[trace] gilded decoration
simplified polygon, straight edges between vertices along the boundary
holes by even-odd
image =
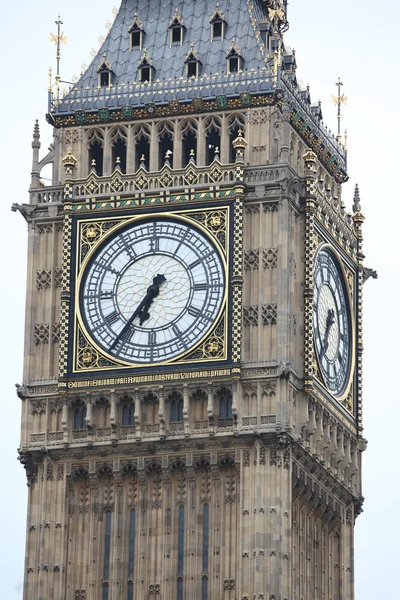
[[[77,280],[74,316],[74,345],[72,371],[76,373],[132,368],[133,365],[108,354],[95,343],[87,332],[80,316],[78,298],[80,281],[93,253],[108,235],[113,235],[112,231],[120,228],[131,222],[139,221],[148,215],[138,214],[134,216],[117,215],[113,218],[80,218],[76,224],[77,232],[76,251],[77,261],[75,271]],[[228,270],[230,250],[230,206],[219,206],[215,208],[205,208],[201,210],[178,210],[171,212],[157,214],[178,219],[183,219],[201,228],[211,238],[222,253],[229,288]],[[190,362],[219,361],[228,359],[228,306],[229,300],[225,299],[217,323],[195,347],[164,364],[183,365]],[[233,320],[232,335],[233,353],[237,362],[240,356],[241,288],[236,286],[233,290]],[[235,210],[238,217],[235,221],[235,230],[242,227],[242,213],[241,200],[236,200]],[[236,233],[238,242],[234,248],[234,257],[241,259],[242,248],[241,235]],[[63,347],[63,332],[66,328],[61,319],[60,336],[60,347]],[[242,264],[237,271],[241,277]]]

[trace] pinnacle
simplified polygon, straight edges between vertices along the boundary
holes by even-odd
[[[359,212],[361,212],[361,207],[360,194],[358,184],[356,184],[355,187],[353,201],[353,211],[354,213]]]
[[[33,136],[34,139],[39,139],[40,137],[39,121],[36,119],[34,127]]]

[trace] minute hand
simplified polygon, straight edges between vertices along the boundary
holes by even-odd
[[[156,275],[158,276],[153,278],[153,283],[147,290],[146,295],[124,327],[118,335],[111,346],[110,345],[110,350],[113,350],[123,335],[128,331],[132,324],[135,319],[140,315],[140,323],[142,323],[149,318],[148,309],[152,303],[155,297],[157,297],[159,293],[159,289],[161,284],[166,281],[165,275]]]

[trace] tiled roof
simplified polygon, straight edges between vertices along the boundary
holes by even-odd
[[[224,39],[211,41],[211,28],[210,19],[217,7],[217,0],[194,0],[187,2],[180,0],[123,0],[119,12],[107,37],[90,66],[74,87],[79,88],[98,87],[98,68],[105,58],[110,64],[115,77],[114,84],[131,84],[139,81],[138,65],[143,54],[143,49],[137,48],[129,49],[129,29],[135,17],[142,23],[144,33],[143,44],[155,70],[153,76],[154,80],[178,79],[186,76],[185,60],[192,42],[202,64],[201,74],[213,74],[226,72],[227,64],[226,55],[233,43],[239,49],[244,62],[243,69],[251,70],[265,68],[265,58],[260,38],[256,36],[257,23],[254,17],[254,10],[257,6],[257,14],[267,16],[262,0],[253,0],[254,4],[248,5],[244,0],[221,0],[219,4],[226,22]],[[169,26],[176,13],[176,9],[184,24],[183,44],[170,44],[170,31]]]

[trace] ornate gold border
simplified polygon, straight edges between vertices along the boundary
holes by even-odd
[[[79,310],[79,291],[83,275],[93,253],[97,250],[99,244],[104,242],[109,236],[115,235],[116,231],[129,223],[146,219],[152,217],[155,213],[144,213],[131,216],[122,216],[79,219],[77,230],[76,249],[77,258],[75,271],[76,285],[74,309],[73,354],[73,373],[81,373],[133,368],[156,368],[168,365],[178,365],[185,361],[190,363],[222,361],[228,359],[228,304],[230,241],[230,205],[222,205],[207,209],[191,209],[160,212],[156,212],[157,216],[175,218],[185,221],[201,230],[211,241],[218,250],[225,269],[225,275],[227,284],[223,302],[214,327],[206,333],[196,346],[169,361],[149,365],[119,361],[105,352],[92,340],[85,327]],[[225,249],[215,234],[220,230],[214,230],[206,227],[193,218],[196,214],[217,214],[225,211]],[[211,351],[198,358],[190,358],[197,349],[206,345],[213,347],[221,341],[221,336],[216,337],[216,331],[222,324],[223,328],[223,352],[216,352],[214,357]],[[83,239],[82,234],[85,226],[97,227],[98,235],[81,263],[81,257],[82,243],[87,245],[87,235]],[[104,232],[102,223],[115,223],[115,226],[111,226]],[[87,345],[81,345],[82,335]],[[91,358],[96,361],[97,366],[93,367]],[[86,362],[91,365],[85,368],[81,365]]]

